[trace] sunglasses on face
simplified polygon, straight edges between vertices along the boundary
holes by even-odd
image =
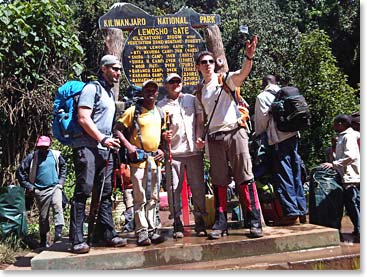
[[[208,60],[202,60],[201,59],[200,64],[204,65],[207,64],[214,64],[214,60],[212,59]]]
[[[121,71],[121,68],[119,67],[110,67],[116,72]]]
[[[169,80],[168,83],[171,84],[180,84],[181,82],[181,80],[177,79],[172,79],[174,80]]]

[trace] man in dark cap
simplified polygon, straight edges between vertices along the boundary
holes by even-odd
[[[103,241],[106,245],[115,247],[127,245],[127,240],[119,237],[115,230],[112,215],[112,203],[111,199],[112,189],[112,185],[113,157],[110,149],[119,148],[120,145],[118,140],[112,137],[112,127],[114,119],[115,109],[115,104],[114,95],[111,89],[119,80],[121,73],[121,63],[118,58],[112,55],[104,55],[100,62],[100,69],[98,79],[99,84],[91,83],[87,84],[82,91],[78,103],[78,121],[84,130],[84,134],[74,139],[72,143],[76,176],[76,185],[73,198],[71,202],[71,207],[70,238],[72,245],[72,252],[79,254],[89,252],[90,246],[84,241],[83,234],[83,226],[85,214],[85,208],[87,199],[91,196],[92,190],[97,193],[97,199],[102,193],[98,217],[96,223],[93,241],[96,242]]]
[[[146,246],[152,243],[160,243],[164,241],[164,237],[158,232],[156,222],[156,213],[159,196],[159,189],[161,173],[160,170],[160,163],[164,158],[164,152],[158,148],[161,142],[162,122],[162,114],[155,105],[158,94],[158,84],[152,80],[148,80],[143,83],[142,89],[143,103],[132,106],[126,110],[122,116],[118,119],[115,125],[115,131],[121,142],[126,147],[130,163],[130,175],[133,186],[133,197],[135,216],[135,232],[137,236],[137,246]],[[126,138],[123,134],[126,128],[129,132],[129,138]]]

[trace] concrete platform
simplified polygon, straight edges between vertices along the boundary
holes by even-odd
[[[248,229],[229,229],[229,236],[215,241],[196,237],[191,228],[186,228],[185,238],[177,240],[173,239],[169,228],[163,229],[167,236],[167,240],[162,244],[143,247],[136,247],[135,238],[129,238],[129,244],[122,248],[115,248],[93,247],[88,254],[77,255],[70,253],[70,245],[66,241],[52,245],[51,247],[32,258],[31,263],[32,270],[49,270],[53,269],[68,270],[147,269],[195,269],[195,264],[202,266],[209,262],[213,265],[216,261],[236,259],[247,257],[256,257],[284,253],[280,256],[301,251],[315,251],[319,249],[328,249],[340,254],[340,243],[338,230],[309,224],[286,227],[264,227],[264,237],[253,239],[247,237]],[[205,269],[216,269],[214,267]]]

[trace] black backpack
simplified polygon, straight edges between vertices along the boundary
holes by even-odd
[[[298,88],[294,87],[282,87],[275,95],[275,99],[271,106],[271,112],[277,126],[277,129],[284,132],[289,132],[303,130],[309,127],[310,125],[311,114],[310,113],[309,107],[304,97],[299,92]]]

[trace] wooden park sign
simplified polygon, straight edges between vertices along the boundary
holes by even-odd
[[[110,10],[106,14],[99,18],[99,29],[117,28],[126,31],[130,31],[129,37],[125,42],[124,48],[122,54],[122,60],[124,73],[130,84],[140,86],[145,80],[152,79],[156,81],[161,86],[165,78],[169,73],[177,73],[182,76],[184,85],[186,89],[196,85],[200,78],[195,67],[195,54],[206,49],[204,40],[194,28],[203,28],[212,25],[220,25],[220,15],[213,15],[199,14],[192,9],[185,7],[181,8],[178,12],[172,15],[160,16],[152,16],[136,6],[128,3],[117,3],[112,6]]]

